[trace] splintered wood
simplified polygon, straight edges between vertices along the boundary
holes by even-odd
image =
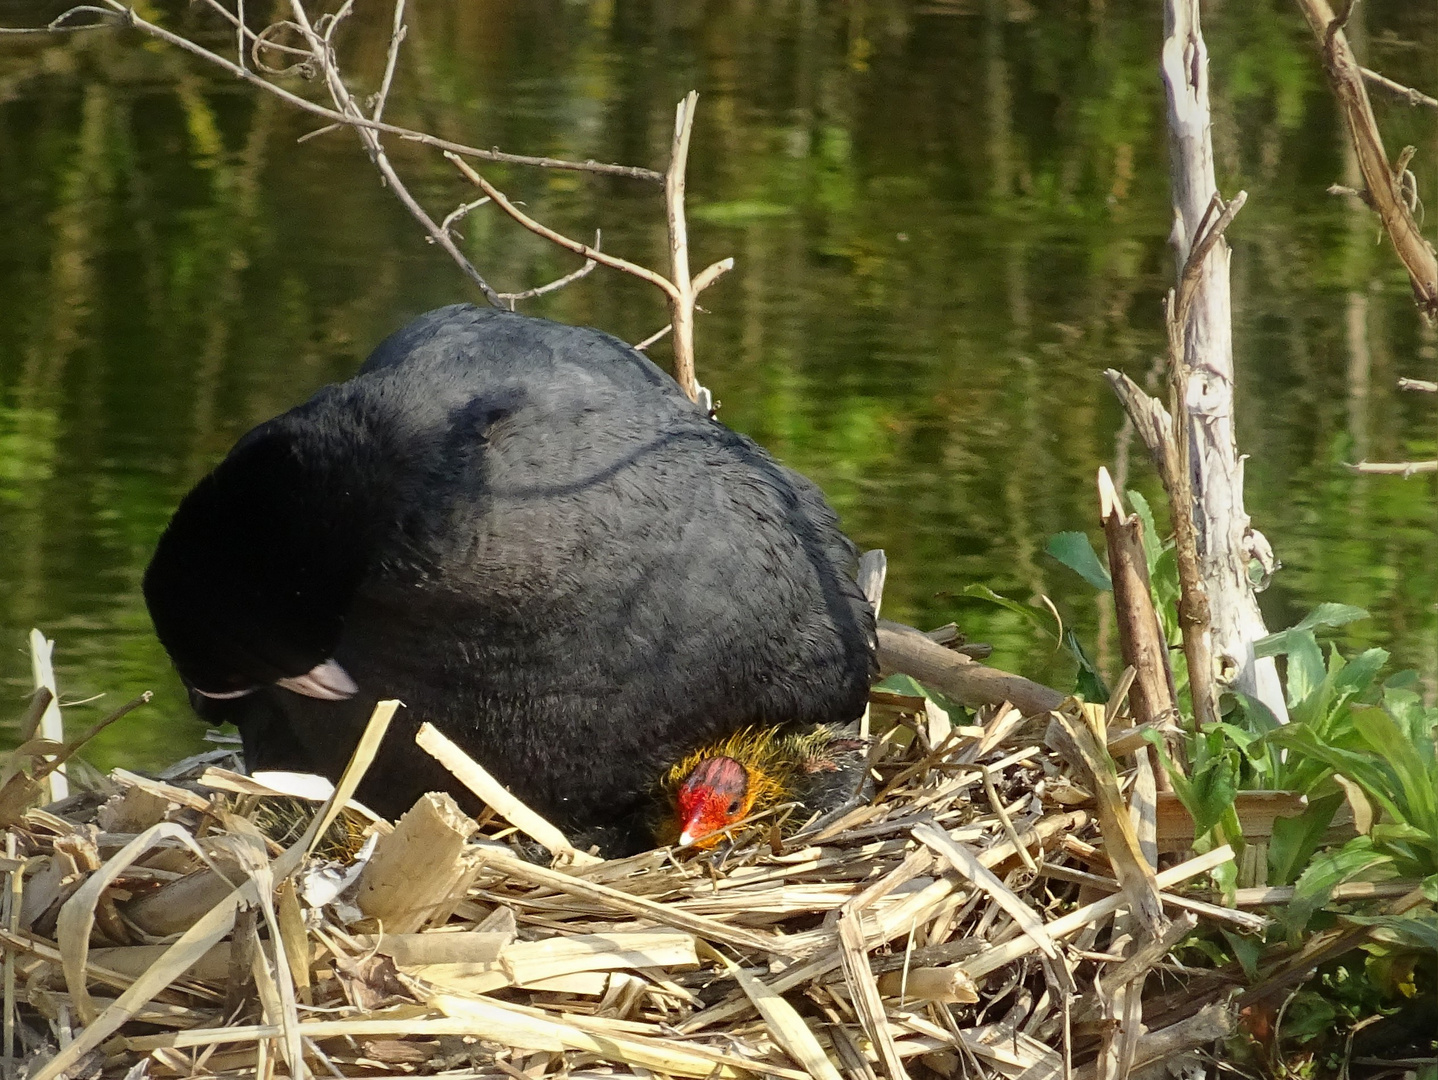
[[[324,807],[300,802],[207,758],[160,781],[117,770],[102,789],[41,808],[16,806],[6,834],[0,940],[4,961],[6,1057],[28,1061],[31,1080],[66,1077],[467,1075],[518,1080],[553,1073],[581,1076],[779,1077],[785,1080],[898,1080],[979,1075],[1023,1080],[1142,1073],[1145,1062],[1190,1051],[1228,1028],[1223,985],[1184,995],[1170,950],[1203,921],[1243,932],[1265,921],[1187,892],[1232,855],[1226,848],[1153,869],[1140,849],[1154,831],[1152,784],[1125,764],[1136,745],[1126,717],[1108,731],[1102,709],[1069,701],[1027,717],[1007,705],[960,718],[923,698],[876,691],[870,705],[876,799],[838,819],[780,831],[761,820],[717,852],[658,850],[616,861],[575,850],[561,833],[429,731],[424,739],[472,789],[495,795],[477,822],[445,795],[429,795],[392,826],[347,803],[394,710],[382,706],[350,769]],[[36,800],[53,743],[35,739],[4,762],[4,776]],[[538,839],[556,856],[552,866],[533,861]]]

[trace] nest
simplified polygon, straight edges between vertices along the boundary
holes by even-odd
[[[429,728],[419,738],[493,809],[476,822],[444,794],[430,794],[392,826],[347,803],[395,708],[382,703],[336,794],[323,804],[300,801],[239,774],[221,750],[152,779],[117,769],[95,791],[43,809],[24,809],[57,746],[31,741],[9,756],[1,797],[9,886],[0,915],[6,1056],[26,1061],[29,1077],[458,1075],[530,1080],[552,1073],[574,1076],[778,1077],[789,1080],[1096,1076],[1151,1071],[1230,1032],[1224,973],[1182,968],[1169,955],[1200,919],[1254,931],[1264,920],[1187,894],[1232,852],[1156,857],[1189,846],[1192,823],[1156,786],[1143,739],[1106,728],[1103,709],[1069,702],[1055,714],[1027,720],[1009,706],[982,709],[966,727],[925,699],[875,691],[870,712],[874,800],[826,824],[753,820],[717,850],[694,854],[665,849],[610,862],[580,851]],[[532,860],[537,840],[556,857],[548,866]]]

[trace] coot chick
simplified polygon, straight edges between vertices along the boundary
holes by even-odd
[[[844,722],[860,715],[875,668],[873,615],[852,577],[855,552],[817,488],[687,400],[672,379],[630,346],[601,332],[468,305],[454,305],[425,314],[381,343],[355,376],[251,431],[180,503],[145,574],[144,593],[156,630],[204,719],[238,726],[249,768],[304,770],[338,778],[377,700],[396,697],[405,703],[357,796],[377,811],[395,817],[428,790],[450,790],[471,808],[475,802],[412,741],[419,724],[429,720],[574,839],[620,855],[647,847],[657,780],[688,752],[745,728]]]
[[[716,846],[727,834],[723,831],[746,819],[790,803],[798,810],[786,818],[784,831],[791,834],[817,814],[822,822],[851,808],[873,794],[865,740],[849,737],[832,725],[821,725],[809,730],[766,727],[745,729],[693,753],[672,767],[663,780],[669,814],[656,831],[659,841],[704,850]]]

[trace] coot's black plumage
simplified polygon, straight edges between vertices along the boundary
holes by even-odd
[[[145,574],[144,589],[155,627],[204,717],[237,724],[251,768],[303,769],[337,777],[377,700],[394,696],[406,703],[359,796],[386,815],[403,812],[426,789],[454,789],[454,781],[411,741],[425,719],[459,742],[512,790],[578,837],[623,852],[644,844],[642,823],[664,768],[707,741],[755,724],[842,722],[861,713],[873,667],[873,616],[851,576],[855,552],[817,488],[687,400],[669,377],[631,347],[601,332],[458,304],[426,314],[381,343],[356,376],[254,430],[181,502]]]

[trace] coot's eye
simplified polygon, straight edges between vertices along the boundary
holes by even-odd
[[[736,799],[729,806],[727,812],[728,814],[733,815],[738,813],[740,809],[740,801]]]

